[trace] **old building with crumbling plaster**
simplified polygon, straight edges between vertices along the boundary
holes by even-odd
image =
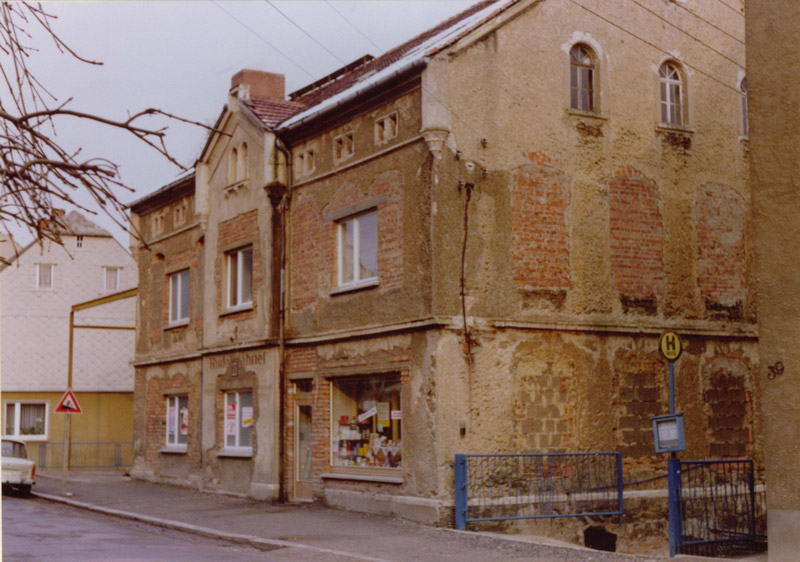
[[[677,404],[686,421],[687,458],[754,458],[762,466],[747,174],[748,157],[743,45],[729,37],[743,36],[742,15],[714,4],[656,0],[620,5],[597,1],[525,0],[480,3],[378,58],[366,57],[284,98],[282,77],[246,70],[234,77],[230,99],[192,177],[152,194],[131,207],[145,241],[136,250],[152,296],[142,290],[137,348],[137,474],[258,497],[308,500],[435,523],[452,518],[455,453],[621,451],[627,480],[656,479],[665,469],[665,457],[654,452],[650,417],[668,412],[667,364],[657,351],[658,338],[666,329],[679,333],[687,349],[676,364]],[[173,325],[169,292],[177,272],[188,269],[188,314]],[[666,521],[657,516],[635,532],[666,536]],[[179,201],[188,203],[186,226],[169,225]],[[165,218],[163,235],[151,230],[160,212]]]

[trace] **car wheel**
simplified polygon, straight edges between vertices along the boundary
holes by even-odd
[[[31,493],[32,486],[29,484],[23,484],[18,487],[19,494],[24,497],[29,496]]]

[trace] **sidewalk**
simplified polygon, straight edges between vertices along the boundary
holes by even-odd
[[[298,558],[312,555],[315,560],[364,560],[380,562],[424,561],[481,562],[489,560],[570,561],[590,560],[596,562],[623,560],[634,562],[670,560],[663,555],[628,555],[596,551],[536,537],[502,536],[429,527],[396,518],[336,510],[310,504],[271,504],[244,498],[201,492],[197,490],[129,479],[116,471],[69,472],[66,491],[72,496],[61,497],[61,473],[56,471],[40,471],[33,493],[41,498],[124,518],[249,545],[261,550],[297,549]],[[680,560],[711,560],[706,558],[679,556]]]

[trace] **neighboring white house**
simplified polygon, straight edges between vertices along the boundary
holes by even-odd
[[[69,315],[73,305],[134,288],[138,279],[135,262],[127,250],[107,232],[74,210],[59,220],[63,246],[50,241],[34,242],[7,257],[0,265],[0,366],[3,409],[3,435],[19,437],[29,441],[62,441],[63,415],[53,412],[67,385],[69,346]],[[132,439],[133,368],[129,364],[133,356],[134,334],[132,330],[79,328],[74,331],[73,388],[84,411],[84,416],[76,416],[72,426],[73,441],[119,441]],[[76,312],[75,325],[133,327],[135,323],[135,297]]]

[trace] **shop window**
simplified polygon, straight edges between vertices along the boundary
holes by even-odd
[[[49,290],[53,289],[54,273],[54,264],[36,264],[36,288],[39,290]]]
[[[170,305],[169,320],[170,325],[186,324],[189,319],[189,311],[190,295],[189,291],[190,279],[190,272],[188,269],[170,275],[169,278],[169,301]]]
[[[684,97],[681,74],[677,66],[673,63],[669,62],[665,62],[659,69],[661,116],[661,123],[673,125],[682,125],[684,122],[684,113],[683,109]]]
[[[570,54],[570,78],[571,92],[570,105],[572,109],[584,111],[594,111],[595,107],[594,98],[595,64],[593,52],[583,44],[579,44],[572,47]]]
[[[331,380],[332,389],[331,402],[333,426],[331,463],[335,467],[365,467],[402,468],[401,426],[402,418],[400,399],[401,380],[399,375],[381,375],[375,376]]]
[[[121,268],[117,267],[113,267],[106,266],[104,269],[104,288],[105,292],[115,292],[119,290],[119,284],[120,274]]]
[[[253,246],[248,246],[226,253],[227,269],[227,306],[229,310],[241,308],[247,308],[252,306],[252,282]]]
[[[338,285],[342,288],[355,287],[377,283],[378,277],[378,234],[377,211],[373,210],[341,221],[337,224],[338,236]]]
[[[48,428],[48,413],[47,402],[6,402],[4,408],[4,435],[10,437],[26,440],[46,440]]]
[[[386,142],[397,136],[397,128],[398,122],[396,112],[379,119],[375,122],[375,140],[376,144],[381,144]]]
[[[338,161],[346,159],[350,157],[354,154],[354,138],[352,133],[348,133],[334,138],[334,159]]]
[[[188,437],[189,418],[188,401],[188,396],[170,396],[166,397],[166,446],[169,448],[177,448],[185,450]]]
[[[251,391],[230,391],[225,393],[224,408],[224,445],[226,449],[235,449],[247,452],[252,452],[252,429],[254,422],[254,415]]]

